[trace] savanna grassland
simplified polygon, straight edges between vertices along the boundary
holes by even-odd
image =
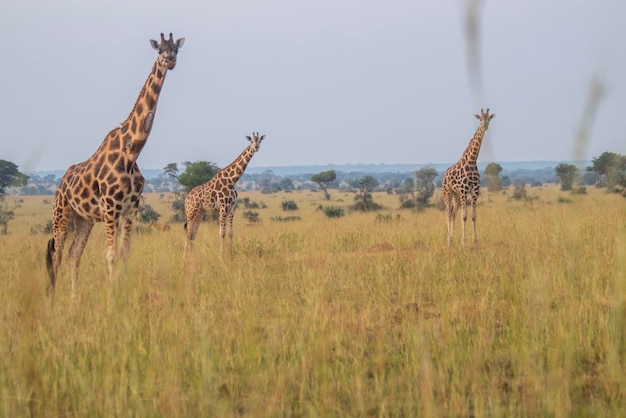
[[[216,223],[202,224],[193,255],[183,263],[183,226],[175,223],[168,232],[142,228],[133,236],[130,260],[119,266],[116,282],[111,286],[106,278],[104,229],[96,225],[81,261],[77,299],[71,303],[66,253],[53,307],[46,295],[47,277],[43,255],[49,235],[30,230],[50,218],[51,206],[41,197],[24,197],[6,236],[0,236],[2,255],[0,259],[0,416],[274,417],[279,416],[326,417],[513,417],[626,416],[626,198],[590,188],[587,195],[571,195],[549,186],[529,189],[533,202],[509,201],[507,194],[482,192],[478,210],[479,245],[460,246],[460,220],[456,222],[455,247],[447,248],[444,213],[433,207],[420,212],[398,209],[398,196],[376,193],[373,200],[390,208],[376,213],[348,213],[343,218],[329,219],[316,207],[327,204],[317,192],[265,195],[248,191],[239,194],[267,206],[259,211],[263,224],[248,224],[240,207],[235,218],[235,255],[220,257]],[[167,196],[146,195],[146,202],[168,219]],[[353,195],[331,191],[334,206],[348,206]],[[280,210],[283,200],[296,201],[300,210],[288,213]],[[302,218],[291,222],[271,220],[292,215]]]

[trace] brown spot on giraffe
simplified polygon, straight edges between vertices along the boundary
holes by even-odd
[[[151,126],[161,88],[167,71],[175,68],[178,51],[184,43],[184,38],[174,41],[171,33],[167,41],[162,33],[160,42],[150,40],[151,45],[159,54],[134,106],[127,119],[109,133],[94,154],[88,159],[78,164],[70,166],[63,177],[55,195],[53,211],[53,237],[48,243],[46,260],[50,281],[50,292],[53,296],[63,250],[70,223],[74,223],[74,236],[68,254],[71,270],[71,291],[74,298],[79,261],[95,222],[104,222],[107,236],[107,260],[109,280],[113,279],[117,248],[117,234],[121,222],[123,226],[123,241],[121,251],[122,257],[129,253],[131,228],[136,213],[140,195],[143,189],[144,179],[135,162],[147,139],[151,129],[128,129],[137,126]],[[155,86],[148,92],[147,85]]]
[[[453,237],[453,225],[459,205],[462,213],[462,243],[465,244],[467,212],[467,199],[470,199],[472,211],[471,216],[474,234],[474,243],[477,243],[476,222],[476,205],[480,188],[480,175],[477,166],[477,160],[484,135],[489,126],[490,120],[494,118],[496,114],[490,114],[488,108],[485,112],[481,108],[481,115],[474,115],[481,122],[459,161],[447,169],[442,180],[442,186],[448,233],[448,245],[452,245]]]
[[[237,197],[236,184],[244,172],[253,155],[258,151],[265,136],[255,133],[251,136],[245,137],[251,142],[238,157],[228,166],[220,170],[207,182],[192,189],[186,196],[185,203],[186,222],[185,227],[185,255],[190,251],[199,226],[206,211],[219,212],[219,221],[220,251],[222,255],[226,232],[228,234],[231,253],[233,244],[233,220]]]

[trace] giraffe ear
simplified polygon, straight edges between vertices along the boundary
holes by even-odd
[[[497,115],[494,114],[490,115],[490,119],[489,117],[490,120],[494,118],[494,117]]]
[[[151,39],[150,42],[150,43],[153,48],[154,49],[158,51],[159,49],[159,43],[155,40]]]
[[[176,41],[176,46],[178,49],[182,48],[183,45],[185,41],[185,38],[181,38]]]
[[[261,141],[265,138],[265,134],[263,134],[263,136],[262,134],[260,138],[259,139],[259,143]]]
[[[252,140],[250,136],[246,136],[247,140],[251,141]]]
[[[478,119],[480,119],[480,116],[476,114],[475,113],[475,117]]]

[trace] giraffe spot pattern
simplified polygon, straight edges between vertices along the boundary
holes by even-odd
[[[113,150],[121,148],[120,147],[120,141],[119,136],[117,133],[113,135],[112,136],[110,143],[110,147],[109,148]]]
[[[70,256],[76,263],[88,238],[93,222],[103,221],[106,215],[107,240],[110,252],[115,245],[113,236],[110,232],[117,228],[119,218],[137,207],[145,181],[134,161],[146,142],[147,137],[144,120],[138,118],[144,116],[147,108],[154,111],[167,69],[172,68],[176,60],[176,54],[184,39],[175,42],[171,40],[167,41],[162,38],[159,48],[159,56],[142,88],[134,108],[129,117],[116,128],[109,132],[94,155],[82,163],[70,166],[63,177],[55,195],[53,213],[53,237],[49,244],[47,257],[52,260],[48,269],[52,286],[56,283],[56,272],[60,261],[68,226],[73,218],[76,223],[77,229],[74,235],[73,252]],[[169,57],[164,68],[160,66],[164,56]],[[125,148],[128,144],[133,153],[129,158]],[[124,229],[130,233],[130,223],[125,223]],[[109,274],[112,274],[112,260],[109,260]],[[149,95],[149,90],[158,96]],[[151,41],[154,47],[157,41]]]

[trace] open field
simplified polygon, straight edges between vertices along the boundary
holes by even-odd
[[[483,192],[478,205],[479,246],[460,247],[460,219],[456,222],[455,248],[447,248],[444,213],[434,208],[422,212],[400,211],[397,195],[375,194],[373,200],[391,208],[375,213],[350,213],[340,219],[328,219],[317,208],[323,201],[320,193],[304,192],[270,195],[246,191],[239,195],[268,206],[258,210],[264,224],[247,225],[240,207],[235,218],[235,255],[220,257],[216,223],[201,225],[193,256],[183,264],[183,226],[175,223],[169,231],[146,230],[133,236],[129,261],[120,267],[113,287],[106,280],[105,245],[103,225],[96,225],[81,261],[77,301],[70,303],[67,253],[64,257],[54,308],[46,297],[47,274],[43,257],[49,235],[31,233],[31,227],[46,223],[52,208],[42,197],[24,197],[6,236],[1,236],[0,280],[0,416],[274,417],[279,416],[449,417],[626,416],[626,199],[591,188],[588,195],[574,195],[546,187],[527,189],[536,198],[532,204],[508,200],[506,195]],[[167,196],[146,195],[146,202],[168,219]],[[331,191],[333,206],[352,204],[352,195]],[[287,213],[280,209],[283,200],[295,200],[300,210]],[[272,221],[273,216],[301,216],[299,222]]]

